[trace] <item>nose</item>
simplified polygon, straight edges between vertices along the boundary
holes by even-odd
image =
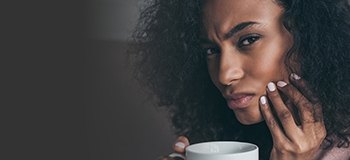
[[[239,54],[241,53],[236,53],[233,51],[226,51],[222,50],[219,64],[218,81],[223,85],[230,85],[237,82],[241,79],[242,79],[244,75],[243,64],[243,59],[242,55]]]

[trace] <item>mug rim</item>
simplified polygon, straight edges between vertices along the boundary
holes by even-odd
[[[254,152],[258,150],[258,146],[252,143],[236,141],[209,141],[207,142],[202,142],[190,145],[185,149],[187,155],[190,152],[194,154],[198,154],[210,156],[210,155],[221,156],[219,155],[225,156],[235,154],[235,155],[242,154],[246,154],[252,152]],[[254,147],[253,149],[247,151],[235,153],[209,153],[194,151],[192,148],[197,146],[205,144],[210,144],[208,143],[213,144],[241,144],[248,145]]]

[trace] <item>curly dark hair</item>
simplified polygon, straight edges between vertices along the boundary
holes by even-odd
[[[152,0],[143,11],[133,36],[135,43],[129,52],[136,63],[135,76],[143,85],[148,87],[158,98],[159,106],[166,107],[169,111],[176,134],[186,136],[193,142],[198,142],[212,140],[243,140],[257,144],[261,150],[261,160],[269,156],[272,145],[272,140],[269,131],[264,122],[249,126],[242,125],[236,119],[232,111],[226,106],[226,102],[219,91],[211,81],[207,68],[206,57],[199,44],[200,29],[202,25],[201,18],[203,0],[188,0],[184,1],[174,0]],[[350,42],[350,8],[348,0],[274,0],[284,8],[283,19],[284,25],[293,36],[294,42],[286,60],[286,65],[290,67],[289,60],[293,57],[297,57],[301,66],[301,76],[307,81],[310,88],[319,99],[323,107],[325,125],[327,130],[327,135],[335,135],[338,140],[335,145],[333,138],[325,138],[330,144],[339,147],[349,147],[350,125]]]

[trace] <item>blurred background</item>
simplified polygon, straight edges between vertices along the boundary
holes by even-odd
[[[126,58],[126,50],[131,39],[130,37],[133,29],[136,25],[140,10],[145,4],[143,0],[91,0],[88,6],[88,23],[89,42],[87,54],[84,61],[84,90],[85,120],[87,128],[88,148],[88,158],[92,160],[134,160],[138,159],[153,160],[162,155],[168,154],[175,139],[171,131],[171,127],[165,111],[156,107],[155,103],[148,99],[143,87],[138,85],[133,78],[131,71],[132,66],[128,65]]]
[[[153,160],[160,156],[171,152],[171,146],[175,139],[171,131],[171,126],[164,110],[155,108],[154,102],[147,100],[142,87],[135,82],[132,76],[130,67],[125,59],[125,52],[128,46],[130,34],[136,23],[142,1],[136,0],[65,0],[55,1],[35,0],[29,1],[4,1],[1,6],[1,35],[2,43],[0,48],[2,65],[1,84],[1,91],[3,95],[1,99],[1,144],[3,149],[0,155],[0,159],[13,160],[25,159],[48,160],[134,160],[138,159]]]

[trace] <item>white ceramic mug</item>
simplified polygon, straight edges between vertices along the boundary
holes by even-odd
[[[258,147],[255,145],[250,143],[231,141],[215,141],[211,142],[207,142],[199,143],[191,145],[186,148],[186,160],[259,160],[259,158]]]

